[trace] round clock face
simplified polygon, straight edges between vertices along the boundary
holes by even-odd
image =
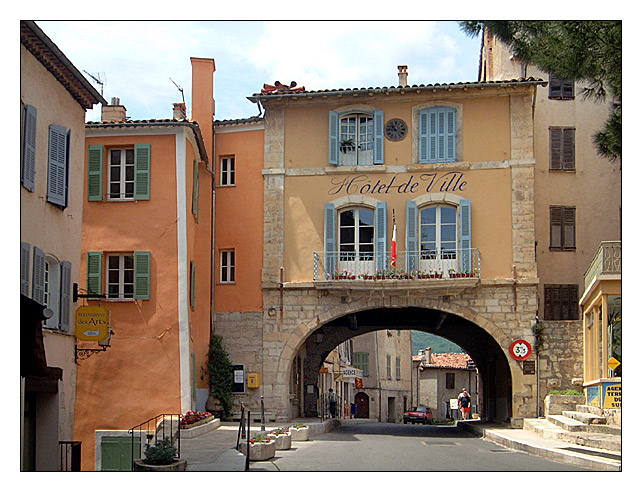
[[[386,138],[392,141],[399,141],[406,137],[407,131],[407,126],[405,122],[401,119],[396,118],[390,120],[386,123],[385,132]]]

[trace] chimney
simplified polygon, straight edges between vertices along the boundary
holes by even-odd
[[[432,350],[431,347],[427,347],[425,350],[426,363],[428,364],[432,364],[431,355]]]
[[[408,78],[407,65],[400,65],[398,66],[399,74],[398,72],[399,80],[399,86],[400,86],[404,87],[408,85],[407,80]]]
[[[112,97],[111,104],[102,106],[102,114],[101,116],[102,122],[125,122],[127,118],[126,113],[126,108],[120,104],[120,99],[117,97]]]
[[[186,107],[186,103],[173,103],[173,119],[176,120],[183,120],[187,119]]]

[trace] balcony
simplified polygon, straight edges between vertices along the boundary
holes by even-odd
[[[314,252],[313,281],[333,282],[360,281],[370,282],[384,281],[440,281],[454,279],[481,279],[481,255],[478,249],[457,249],[457,250],[397,252],[396,264],[393,263],[390,251],[386,256],[373,253],[335,252]]]
[[[584,287],[585,293],[596,277],[603,275],[621,275],[622,269],[622,260],[621,241],[606,241],[601,244],[584,276]]]

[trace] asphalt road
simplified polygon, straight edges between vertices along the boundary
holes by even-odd
[[[445,471],[490,471],[494,472],[513,471],[587,471],[587,469],[551,461],[501,447],[455,427],[423,425],[378,423],[344,424],[332,432],[314,437],[312,441],[292,443],[292,450],[278,451],[276,457],[268,462],[252,462],[249,467],[251,471]]]

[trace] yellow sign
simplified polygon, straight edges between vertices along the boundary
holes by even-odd
[[[248,382],[247,384],[248,388],[259,388],[260,386],[260,374],[256,373],[249,373],[248,376]]]
[[[609,359],[608,364],[611,370],[615,370],[621,363],[615,358],[613,357]]]
[[[621,408],[622,399],[621,388],[621,382],[616,384],[605,384],[603,389],[604,393],[604,404],[603,408],[607,409],[610,408]]]
[[[101,342],[105,340],[109,333],[109,311],[103,307],[95,306],[82,306],[77,308],[76,313],[76,336],[78,340],[87,341],[94,341]]]

